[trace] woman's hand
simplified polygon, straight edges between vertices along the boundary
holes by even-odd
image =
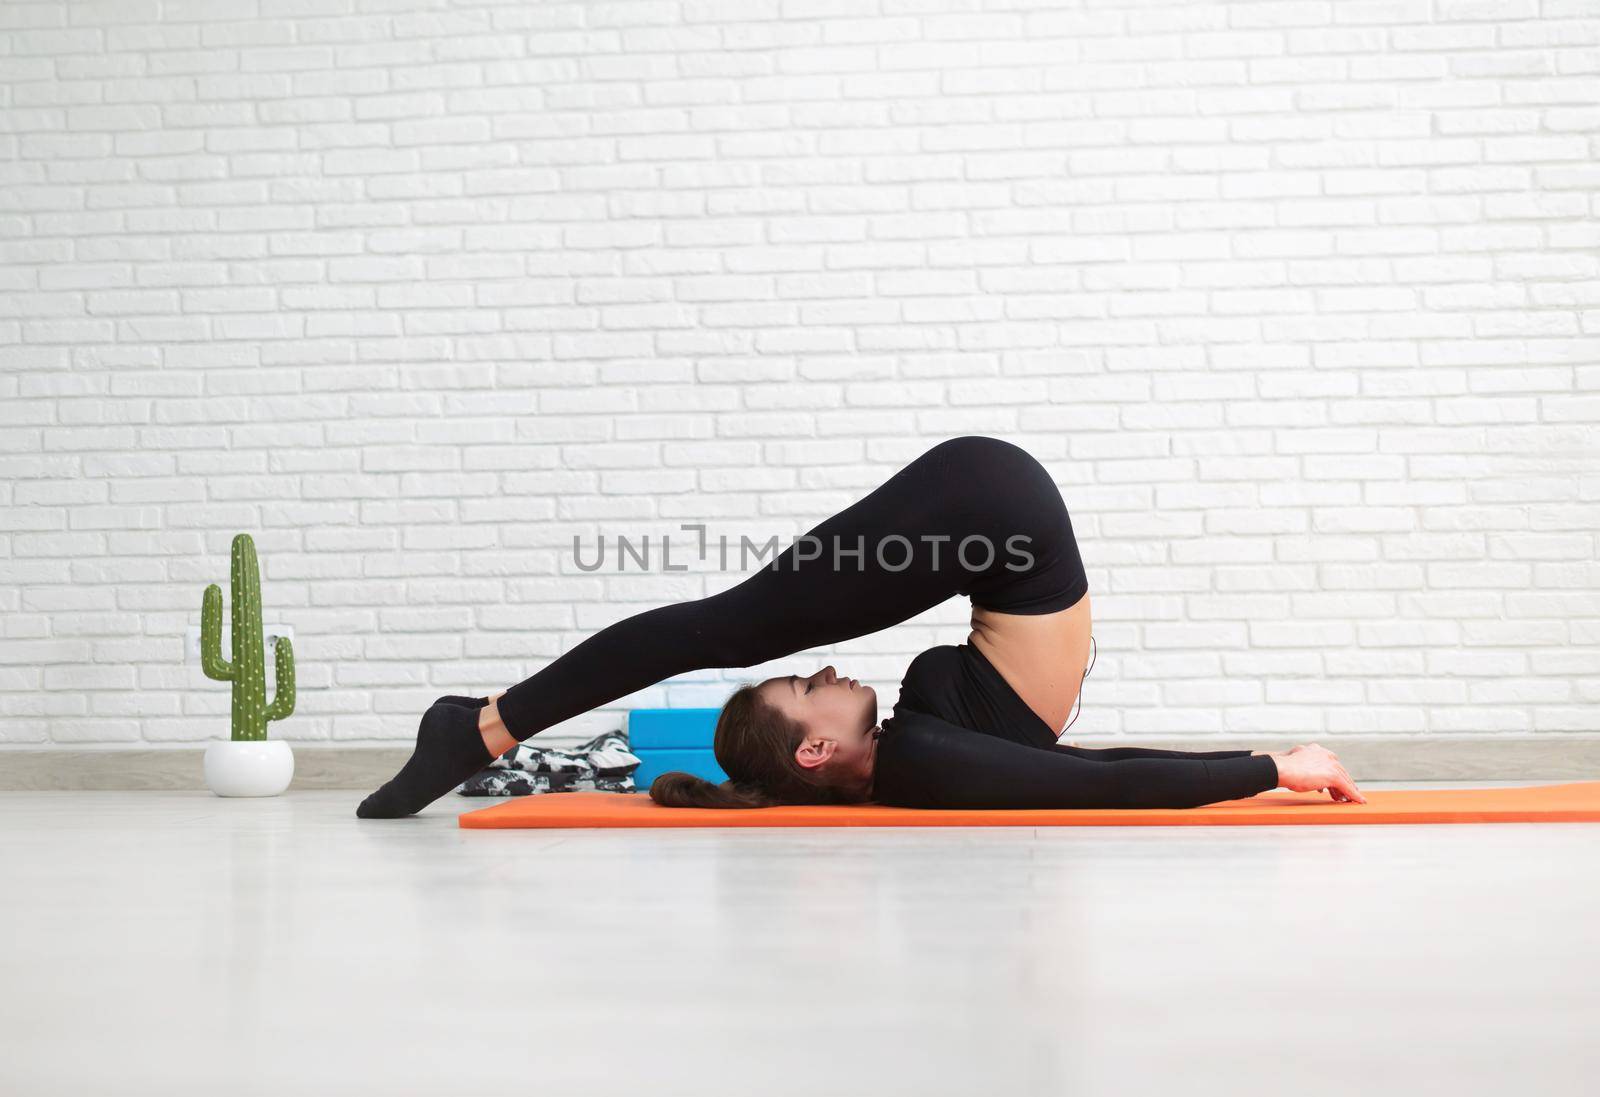
[[[1366,799],[1333,752],[1314,743],[1295,747],[1286,752],[1268,752],[1277,766],[1279,786],[1294,791],[1327,791],[1336,802],[1366,803]]]

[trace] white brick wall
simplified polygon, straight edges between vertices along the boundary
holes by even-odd
[[[1024,444],[1053,470],[1072,509],[1092,581],[1100,655],[1074,735],[1595,732],[1600,688],[1600,108],[1600,0],[1068,4],[942,0],[450,4],[335,0],[0,4],[0,743],[185,746],[225,732],[229,690],[184,659],[183,639],[238,530],[257,536],[268,620],[293,626],[300,665],[299,711],[271,732],[292,740],[410,741],[419,709],[439,691],[500,689],[619,616],[737,582],[740,573],[585,575],[569,559],[572,535],[638,536],[704,520],[715,533],[792,536],[860,495],[940,437],[991,432]],[[833,660],[892,700],[906,659],[927,644],[965,639],[964,599],[890,631],[772,669],[806,671]],[[742,671],[649,689],[632,704],[715,704]],[[558,740],[613,724],[615,709],[554,730]]]

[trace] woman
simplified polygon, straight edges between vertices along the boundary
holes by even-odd
[[[818,524],[742,583],[706,598],[647,610],[606,627],[529,678],[488,699],[442,697],[422,716],[415,753],[394,779],[361,802],[360,817],[393,817],[415,813],[539,730],[682,672],[717,667],[744,667],[881,630],[960,594],[972,599],[972,630],[967,644],[934,646],[912,660],[891,717],[878,724],[875,692],[827,666],[809,677],[786,676],[735,689],[718,718],[714,754],[731,779],[719,786],[680,772],[657,777],[650,794],[661,805],[730,807],[869,801],[915,807],[1182,807],[1251,795],[1268,789],[1327,790],[1337,800],[1365,801],[1334,754],[1314,744],[1284,752],[1085,749],[1054,741],[1081,688],[1091,641],[1087,581],[1066,508],[1048,471],[1019,446],[996,438],[968,434],[932,446],[861,500]]]

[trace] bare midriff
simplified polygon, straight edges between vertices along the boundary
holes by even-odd
[[[1085,593],[1073,606],[1052,613],[1035,615],[1009,614],[974,606],[971,615],[972,628],[967,642],[977,649],[1013,688],[1021,699],[1059,736],[1070,715],[1081,688],[1090,650],[1091,619],[1089,594]]]

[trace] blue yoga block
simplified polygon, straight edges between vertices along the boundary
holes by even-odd
[[[694,774],[714,783],[719,783],[728,779],[726,774],[717,763],[711,749],[656,749],[629,747],[640,760],[640,764],[635,770],[633,776],[635,790],[646,793],[656,777],[663,773],[680,770]]]
[[[717,763],[712,748],[716,720],[721,710],[716,708],[655,708],[630,710],[627,722],[629,748],[642,762],[633,775],[636,790],[643,792],[648,790],[655,777],[665,772],[683,770],[713,782],[727,781],[727,776]]]
[[[636,754],[641,749],[696,749],[711,750],[716,719],[721,710],[717,708],[648,708],[630,710],[627,723],[628,738],[631,750]]]

